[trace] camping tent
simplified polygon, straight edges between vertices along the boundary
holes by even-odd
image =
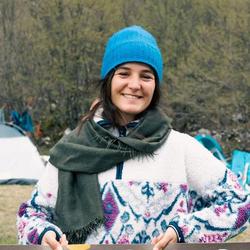
[[[5,123],[1,123],[0,126],[0,184],[31,184],[36,183],[44,169],[44,165],[36,148],[29,138],[23,133],[22,129],[12,124]]]
[[[231,169],[237,176],[239,180],[240,184],[244,185],[242,186],[249,189],[250,189],[250,152],[238,150],[234,150],[232,154],[232,164]]]

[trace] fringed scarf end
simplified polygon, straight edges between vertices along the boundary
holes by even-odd
[[[104,224],[105,220],[104,218],[96,218],[94,221],[90,222],[87,226],[80,229],[72,230],[65,232],[67,239],[70,244],[81,244],[85,242],[88,236],[89,235],[100,226],[103,224]]]

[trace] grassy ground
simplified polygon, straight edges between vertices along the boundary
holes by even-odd
[[[18,208],[22,202],[28,200],[31,194],[31,192],[33,188],[33,186],[10,185],[0,185],[0,221],[0,244],[16,244],[17,242],[16,219],[16,215]]]
[[[16,215],[19,205],[24,201],[30,198],[31,193],[33,186],[8,185],[7,185],[0,185],[0,240],[0,244],[17,244],[17,236],[16,238],[17,233],[16,228]],[[250,242],[250,228],[248,230],[234,238],[229,241],[233,242]]]

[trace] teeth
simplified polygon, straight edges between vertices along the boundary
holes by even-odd
[[[124,97],[131,99],[138,99],[141,97],[137,96],[128,94],[123,94]]]

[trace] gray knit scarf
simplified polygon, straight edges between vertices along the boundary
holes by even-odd
[[[85,122],[80,132],[76,129],[69,134],[65,136],[52,148],[49,161],[59,170],[58,177],[58,193],[54,218],[54,223],[59,226],[66,235],[70,243],[83,243],[89,234],[105,221],[102,204],[99,184],[97,174],[112,168],[119,163],[126,160],[138,157],[153,156],[155,151],[165,142],[170,130],[170,119],[166,116],[158,109],[154,109],[147,112],[136,127],[130,131],[126,137],[116,137],[110,132],[91,120]]]

